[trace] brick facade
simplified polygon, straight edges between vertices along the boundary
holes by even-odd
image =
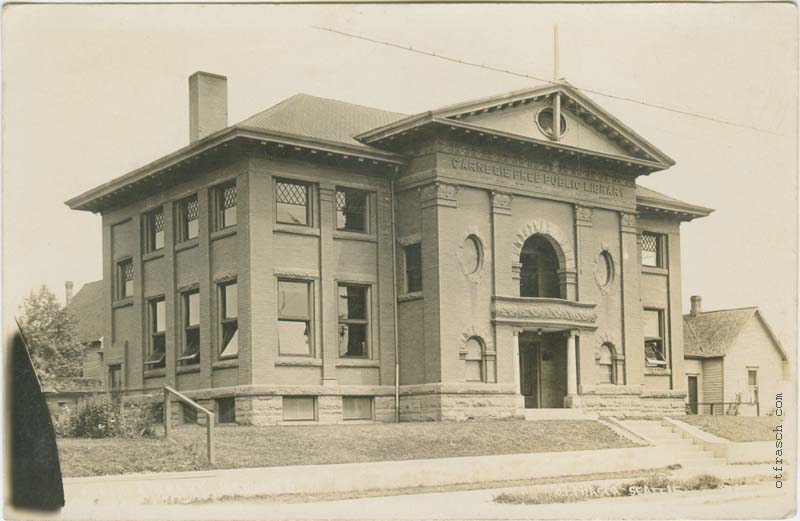
[[[434,130],[416,140],[388,148],[402,160],[370,160],[324,149],[324,144],[296,147],[238,140],[218,151],[159,171],[166,182],[97,204],[103,224],[105,364],[122,364],[125,389],[173,387],[209,405],[219,398],[234,397],[236,423],[264,425],[286,422],[281,397],[314,396],[314,422],[345,422],[341,397],[372,396],[372,418],[377,421],[410,420],[460,420],[518,416],[522,405],[520,352],[544,332],[556,340],[550,347],[561,367],[569,366],[568,345],[574,345],[576,395],[563,403],[593,410],[673,411],[685,396],[682,362],[679,223],[702,213],[699,209],[655,213],[639,202],[631,168],[557,159],[552,152],[510,147]],[[286,355],[278,344],[279,280],[305,281],[310,287],[309,355]],[[538,234],[550,242],[558,258],[559,299],[520,298],[521,250],[527,238]],[[366,287],[366,357],[343,357],[340,282]],[[641,306],[664,309],[668,361],[664,367],[645,368]],[[235,280],[238,287],[238,357],[220,360],[223,338],[219,284]],[[308,225],[278,223],[277,181],[300,181],[308,187]],[[177,359],[184,345],[182,292],[199,289],[199,364],[179,365]],[[344,187],[368,193],[365,233],[337,229],[337,189]],[[149,301],[165,298],[165,367],[149,369],[144,366],[152,337]],[[665,236],[665,267],[656,269],[642,268],[639,235],[644,229]],[[236,226],[217,231],[217,186],[234,181],[237,188]],[[178,242],[179,200],[197,194],[200,228],[196,238]],[[164,246],[157,251],[145,253],[145,213],[155,208],[164,209]],[[134,265],[134,296],[118,300],[115,273],[118,261],[130,258]],[[421,291],[408,291],[406,247],[421,246]],[[615,382],[610,391],[598,391],[606,367],[598,364],[602,345],[613,345]],[[618,153],[617,147],[598,139],[591,142],[592,153]],[[553,373],[560,403],[567,374]],[[495,126],[497,121],[476,119],[471,124]],[[586,124],[569,114],[569,126]],[[395,388],[396,361],[399,365],[399,389]]]

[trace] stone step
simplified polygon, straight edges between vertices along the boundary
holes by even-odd
[[[580,420],[596,420],[598,417],[597,413],[587,412],[577,408],[543,409],[526,409],[518,409],[518,414],[525,417],[525,419],[530,421],[541,420],[569,419]]]

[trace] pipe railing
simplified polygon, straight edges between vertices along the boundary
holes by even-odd
[[[207,457],[210,465],[215,464],[214,437],[214,428],[215,424],[214,413],[200,405],[174,389],[168,386],[164,386],[164,418],[165,438],[169,438],[171,430],[171,399],[170,395],[174,396],[179,401],[199,411],[207,416],[207,420],[206,424],[207,430]]]

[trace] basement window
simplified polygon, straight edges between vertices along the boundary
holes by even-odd
[[[223,424],[224,423],[236,423],[235,399],[232,397],[227,397],[216,399],[216,409],[217,423]]]
[[[344,420],[373,420],[373,401],[372,397],[342,397],[343,417]]]
[[[284,396],[282,400],[283,421],[314,421],[316,418],[316,401],[315,397],[310,397],[298,396],[292,397]]]

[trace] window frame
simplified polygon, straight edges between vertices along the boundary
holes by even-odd
[[[274,222],[279,225],[303,227],[314,227],[314,208],[313,199],[314,201],[313,183],[301,180],[286,178],[275,178],[273,184],[273,194],[275,210]],[[298,223],[280,220],[279,215],[279,204],[291,204],[289,203],[283,203],[278,200],[278,185],[283,184],[302,186],[305,190],[305,203],[306,223]]]
[[[219,424],[236,424],[236,408],[235,397],[229,396],[225,397],[219,397],[215,399],[215,421]],[[226,421],[222,421],[223,419],[221,403],[231,404],[229,411],[231,411],[230,415],[225,416]]]
[[[340,232],[364,234],[369,234],[372,228],[371,223],[372,192],[364,189],[338,185],[335,188],[334,221],[336,224],[336,231]],[[340,191],[341,193],[354,192],[362,193],[364,198],[363,213],[363,229],[350,228],[346,227],[340,227],[338,223],[339,211],[340,211],[339,196]],[[345,223],[347,214],[345,212]]]
[[[343,281],[337,281],[337,312],[339,339],[338,352],[340,358],[363,359],[369,359],[371,356],[371,307],[372,303],[371,300],[372,288],[372,284]],[[364,314],[365,318],[361,319],[351,318],[342,318],[341,313],[341,297],[339,291],[343,287],[352,287],[364,289]],[[343,335],[343,328],[351,325],[364,325],[364,353],[360,355],[353,355],[347,354],[347,349],[343,353],[341,344]]]
[[[746,367],[747,373],[747,385],[749,396],[748,396],[750,404],[759,402],[759,390],[758,367]],[[754,384],[750,384],[750,376],[752,373],[754,376]]]
[[[199,288],[192,288],[181,293],[181,348],[178,354],[177,363],[178,366],[192,366],[200,363],[200,295]],[[197,295],[197,307],[198,323],[193,325],[189,322],[191,314],[191,295]],[[197,342],[196,350],[192,354],[187,354],[188,341],[190,334],[196,334]]]
[[[281,421],[286,422],[313,422],[318,421],[319,415],[319,401],[317,396],[293,395],[288,396],[284,395],[281,399]],[[287,410],[286,403],[287,398],[289,401],[296,400],[311,400],[312,404],[312,414],[310,418],[286,418],[286,412]]]
[[[342,396],[342,420],[345,422],[370,421],[374,421],[375,415],[375,401],[373,396]],[[370,412],[368,417],[347,417],[345,403],[346,400],[369,400]]]
[[[123,386],[122,381],[122,364],[109,364],[108,367],[108,388],[111,393],[122,390]],[[113,374],[117,373],[117,386],[114,385],[115,379]]]
[[[144,218],[144,247],[143,249],[145,253],[152,253],[162,251],[166,245],[166,217],[163,205],[149,210],[143,214]],[[161,230],[157,230],[157,215],[161,213]],[[160,232],[162,235],[162,245],[157,248],[157,237]]]
[[[278,307],[276,311],[278,327],[276,331],[278,344],[278,355],[286,357],[306,357],[313,358],[315,355],[315,344],[314,340],[315,334],[314,326],[315,294],[314,281],[310,279],[280,276],[276,278],[276,303]],[[282,282],[291,283],[299,283],[306,284],[308,295],[308,308],[306,316],[296,315],[282,315],[280,309],[280,286]],[[294,353],[285,353],[281,352],[280,333],[281,322],[297,322],[306,323],[306,329],[308,333],[308,353],[304,354]]]
[[[217,284],[219,329],[218,340],[217,359],[222,360],[226,360],[237,359],[240,347],[238,336],[239,329],[238,318],[238,278],[234,278],[226,280],[220,281]],[[225,327],[235,323],[237,328],[235,332],[237,343],[236,354],[222,355],[227,347],[224,343]],[[235,318],[226,318],[227,306],[226,286],[237,285],[237,312]]]
[[[238,184],[236,179],[233,179],[214,186],[211,191],[213,195],[214,227],[214,231],[219,231],[233,229],[238,225]],[[232,188],[235,194],[236,204],[229,207],[225,207],[225,195],[227,190]],[[236,222],[230,224],[226,223],[225,216],[225,211],[231,208],[234,208],[234,215],[237,215]]]
[[[165,296],[161,295],[148,299],[147,303],[148,331],[148,341],[146,345],[147,352],[143,364],[146,371],[165,368],[166,364],[166,331],[167,327],[166,322],[167,313]],[[154,327],[158,327],[158,304],[163,302],[164,308],[164,319],[163,330],[154,330]],[[156,360],[152,357],[155,353],[154,349],[157,338],[160,338],[160,342],[163,346],[163,351],[160,358]]]
[[[666,256],[665,254],[666,238],[665,234],[648,231],[641,231],[641,266],[647,268],[651,268],[666,269]],[[653,237],[656,246],[655,257],[655,264],[646,264],[644,256],[645,251],[644,246],[644,237],[646,236]]]
[[[421,241],[419,241],[403,246],[404,272],[404,288],[406,293],[417,293],[422,292],[424,287],[423,280],[423,261],[422,256]],[[417,249],[419,261],[414,268],[414,272],[418,272],[418,287],[412,287],[411,283],[412,279],[409,275],[411,271],[409,268],[409,250]]]
[[[116,277],[115,300],[118,301],[133,297],[135,289],[133,260],[132,257],[127,257],[116,261]],[[128,274],[124,267],[126,265],[130,266],[130,280],[127,279]],[[127,282],[131,282],[131,291],[129,295],[126,286]]]
[[[177,215],[177,243],[181,243],[199,238],[200,217],[199,204],[199,198],[197,193],[183,198],[176,203]],[[195,236],[189,236],[189,223],[197,221],[197,230]],[[194,203],[195,207],[195,218],[191,220],[188,216],[189,212],[189,205]]]
[[[658,316],[659,332],[660,337],[650,337],[644,336],[645,362],[645,367],[650,368],[660,368],[664,369],[669,368],[669,355],[667,347],[666,330],[666,317],[665,310],[661,308],[643,308],[643,312],[656,312]],[[647,343],[655,343],[661,347],[661,353],[665,360],[653,362],[647,356]],[[658,353],[657,348],[655,353]]]
[[[617,385],[616,350],[612,344],[608,342],[604,342],[600,347],[600,351],[597,358],[597,364],[601,369],[601,373],[604,379],[607,371],[608,380],[599,381],[600,384],[608,384]],[[603,354],[602,352],[604,349],[608,351],[608,357],[609,355],[608,363],[604,363],[603,358]]]

